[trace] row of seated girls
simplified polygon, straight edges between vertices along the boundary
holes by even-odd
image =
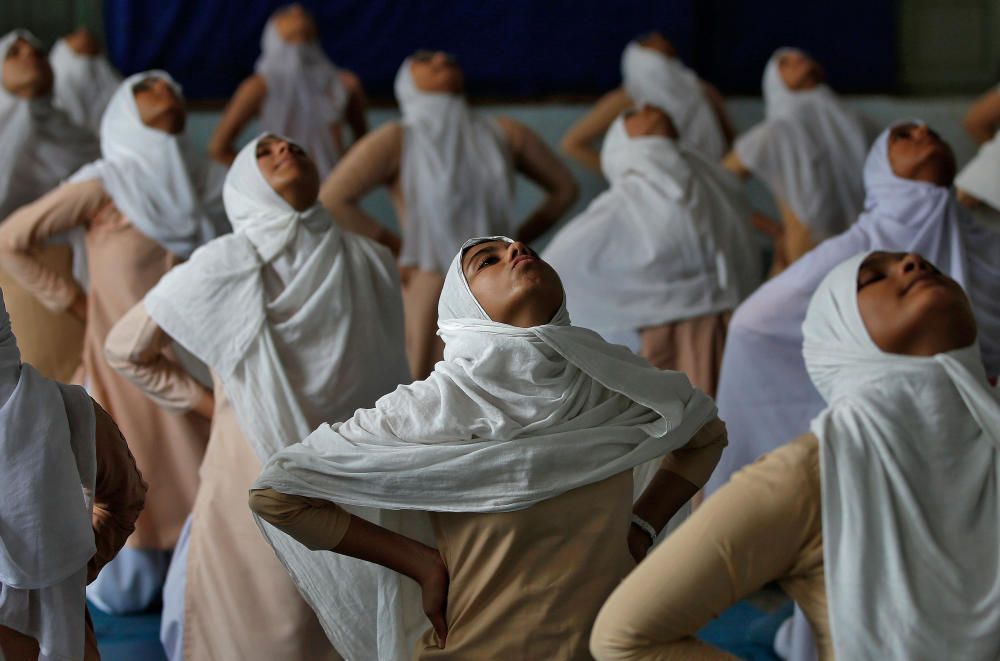
[[[622,83],[566,132],[566,154],[603,173],[610,187],[556,233],[541,254],[530,246],[564,215],[578,194],[570,170],[533,130],[511,119],[481,117],[466,104],[462,71],[451,55],[419,50],[402,63],[394,85],[403,118],[368,133],[361,82],[325,58],[309,14],[295,4],[268,20],[255,73],[235,93],[204,155],[189,144],[182,90],[165,71],[147,71],[119,80],[85,32],[68,36],[47,59],[31,33],[16,31],[1,38],[0,141],[6,155],[0,166],[0,457],[0,654],[9,659],[99,659],[84,595],[105,612],[141,612],[163,597],[162,641],[169,659],[729,659],[694,636],[725,607],[776,581],[801,608],[781,631],[786,659],[994,659],[1000,652],[998,535],[1000,404],[991,382],[1000,372],[1000,235],[980,222],[1000,210],[1000,93],[987,94],[970,110],[967,127],[985,144],[960,174],[949,145],[918,119],[895,122],[878,135],[826,85],[820,65],[799,50],[779,49],[764,70],[765,121],[735,139],[720,94],[681,63],[669,42],[653,33],[627,45]],[[403,231],[396,235],[361,208],[364,195],[387,186]],[[778,202],[778,221],[750,208],[739,179],[749,175],[763,180]],[[525,219],[514,216],[513,187],[519,173],[546,193]],[[755,228],[774,239],[773,275],[766,283]],[[237,150],[237,137],[256,115],[264,132]],[[703,487],[708,498],[690,515],[690,502]]]

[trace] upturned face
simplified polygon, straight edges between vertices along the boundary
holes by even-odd
[[[462,92],[464,85],[464,77],[461,69],[452,55],[442,51],[419,50],[411,56],[411,73],[415,86],[419,89],[426,92],[437,92],[457,94]]]
[[[787,88],[793,91],[802,91],[814,88],[825,81],[825,74],[817,61],[800,51],[790,51],[781,55],[778,62],[779,72]]]
[[[315,164],[302,147],[294,143],[275,136],[266,136],[257,142],[256,157],[259,170],[271,188],[290,204],[294,208],[301,211],[312,205],[317,199],[320,184],[318,171]]]
[[[969,300],[958,283],[941,272],[918,254],[897,252],[875,252],[868,256],[861,265],[857,274],[858,308],[870,337],[879,348],[890,353],[919,356],[929,356],[972,345],[976,337],[976,324]]]
[[[908,179],[933,183],[942,186],[950,186],[956,174],[955,158],[951,147],[934,131],[924,124],[906,123],[894,127],[889,134],[888,152],[889,160],[893,171],[897,176]]]
[[[141,121],[150,128],[162,131],[171,134],[178,134],[184,131],[186,120],[186,112],[183,102],[168,82],[155,76],[149,76],[133,86],[133,92]]]
[[[302,5],[295,3],[275,13],[274,18],[274,24],[278,33],[285,42],[293,44],[299,44],[313,42],[317,37],[317,30],[315,22],[312,16]]]
[[[564,299],[564,291],[560,280],[554,269],[527,246],[520,242],[489,241],[471,246],[463,255],[462,268],[471,291],[492,321],[523,327],[529,327],[548,323],[558,311]]]
[[[658,31],[654,31],[645,35],[638,40],[640,46],[656,51],[668,57],[677,57],[676,47]]]
[[[34,98],[46,95],[52,91],[53,73],[47,57],[38,49],[25,39],[18,38],[8,50],[4,57],[2,73],[2,81],[4,86],[11,94],[24,98]]]

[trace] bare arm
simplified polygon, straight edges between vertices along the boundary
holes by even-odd
[[[365,135],[338,163],[322,185],[319,195],[320,202],[328,209],[339,225],[352,232],[368,237],[385,245],[398,255],[401,242],[400,237],[386,228],[361,208],[360,203],[364,196],[381,186],[390,186],[398,176],[403,140],[403,126],[396,122],[390,122]]]
[[[567,167],[536,133],[524,125],[509,118],[501,117],[496,120],[506,135],[511,148],[516,169],[546,191],[547,195],[519,227],[516,239],[529,243],[544,234],[572,205],[578,197],[579,189],[574,177]]]
[[[312,550],[327,550],[381,565],[415,580],[422,588],[424,610],[437,634],[440,646],[444,647],[447,635],[446,612],[448,573],[440,554],[436,549],[347,513],[334,503],[314,498],[284,494],[273,489],[260,489],[250,491],[250,508],[264,520],[299,541]]]
[[[159,406],[174,413],[183,413],[194,411],[207,418],[213,417],[214,397],[212,392],[205,388],[165,353],[170,345],[170,339],[147,313],[144,304],[140,301],[127,312],[112,328],[105,341],[105,357],[112,368],[140,389]]]
[[[141,475],[125,440],[113,419],[98,403],[92,401],[95,412],[95,437],[97,468],[93,502],[92,525],[95,537],[96,552],[88,563],[87,579],[88,583],[94,580],[102,568],[118,553],[134,530],[136,521],[143,508],[147,486]]]
[[[707,481],[718,462],[727,443],[725,424],[717,418],[702,427],[685,446],[666,456],[655,476],[634,505],[633,513],[650,524],[659,533],[683,505],[689,501]],[[633,525],[629,533],[629,547],[638,562],[644,557],[651,543],[649,535]]]
[[[582,117],[569,128],[561,140],[560,147],[564,154],[591,170],[601,173],[599,148],[595,145],[603,136],[620,113],[632,106],[633,102],[631,98],[623,88],[618,88],[606,94]]]
[[[353,72],[342,70],[340,74],[341,82],[350,95],[345,112],[345,121],[351,129],[353,139],[352,144],[358,142],[368,131],[368,127],[366,115],[367,105],[367,99],[361,81]]]
[[[748,167],[743,163],[735,150],[731,150],[722,160],[722,164],[726,169],[735,174],[742,179],[746,179],[752,174]]]
[[[982,144],[993,138],[1000,126],[1000,90],[994,88],[977,99],[966,114],[963,124],[965,129],[977,144]]]
[[[262,75],[254,74],[242,82],[227,105],[208,145],[208,152],[213,159],[227,166],[231,165],[236,156],[234,143],[251,119],[259,113],[267,92],[266,83]]]
[[[701,84],[703,91],[716,117],[724,136],[727,148],[731,147],[735,136],[735,132],[731,122],[725,109],[724,100],[720,92],[714,86],[702,80]]]

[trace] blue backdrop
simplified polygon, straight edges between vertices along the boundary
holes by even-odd
[[[470,94],[501,99],[526,99],[552,96],[598,94],[618,85],[620,52],[631,37],[656,27],[675,43],[683,59],[725,92],[757,93],[763,64],[775,47],[790,43],[810,50],[823,62],[835,87],[845,91],[891,91],[895,81],[895,12],[890,0],[847,0],[815,2],[796,0],[679,0],[602,2],[591,0],[303,0],[317,18],[324,46],[335,63],[358,72],[371,96],[390,97],[393,77],[403,57],[421,47],[455,52],[465,70]],[[226,99],[244,77],[250,74],[259,51],[260,34],[269,14],[288,2],[264,0],[104,0],[108,49],[113,61],[125,74],[149,68],[167,68],[184,86],[191,99]]]

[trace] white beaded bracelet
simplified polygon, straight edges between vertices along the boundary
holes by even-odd
[[[651,524],[635,514],[632,514],[631,519],[631,523],[647,534],[650,538],[650,543],[654,544],[658,535],[657,531]]]

